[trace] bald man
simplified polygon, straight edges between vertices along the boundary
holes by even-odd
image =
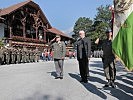
[[[88,63],[91,56],[91,40],[87,37],[85,37],[85,33],[82,29],[80,32],[79,30],[79,36],[80,38],[77,42],[77,58],[79,65],[79,69],[81,77],[81,81],[80,82],[88,83],[86,82],[88,82],[87,77],[87,76],[89,72]]]

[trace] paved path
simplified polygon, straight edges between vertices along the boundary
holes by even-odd
[[[54,63],[52,61],[48,62],[31,63],[25,64],[8,65],[0,66],[0,100],[133,100],[133,72],[126,72],[122,66],[118,63],[117,64],[117,80],[116,78],[117,89],[114,89],[110,87],[108,88],[102,88],[103,86],[106,82],[104,75],[102,66],[101,59],[95,58],[91,58],[90,63],[90,77],[88,83],[81,83],[79,82],[80,78],[78,68],[78,64],[76,60],[77,59],[69,59],[65,60],[64,67],[64,79],[62,80],[59,79],[57,80],[54,79],[55,73]]]

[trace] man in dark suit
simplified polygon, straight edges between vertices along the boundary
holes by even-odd
[[[87,80],[87,76],[89,73],[88,62],[91,56],[91,40],[89,38],[85,37],[85,32],[83,31],[79,31],[79,36],[80,38],[77,42],[77,58],[79,65],[79,69],[81,77],[81,81],[79,82],[82,82],[87,83],[88,81]]]

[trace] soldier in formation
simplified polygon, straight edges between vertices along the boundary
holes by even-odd
[[[30,50],[23,48],[22,49],[9,47],[0,47],[0,65],[9,64],[25,63],[39,62],[40,57],[40,53],[38,49],[34,50]]]

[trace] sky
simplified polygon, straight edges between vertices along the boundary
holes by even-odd
[[[72,32],[75,22],[77,21],[79,17],[87,17],[91,19],[93,19],[97,13],[96,8],[97,8],[102,5],[104,6],[107,5],[111,5],[113,4],[113,0],[33,0],[34,2],[38,4],[46,16],[48,20],[52,26],[67,34],[70,34],[68,33]],[[0,8],[5,8],[17,3],[25,1],[26,0],[0,0]]]

